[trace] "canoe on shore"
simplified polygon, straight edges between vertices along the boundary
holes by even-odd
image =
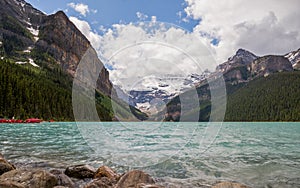
[[[30,118],[25,120],[13,119],[0,119],[0,123],[40,123],[44,120],[36,118],[35,118]]]

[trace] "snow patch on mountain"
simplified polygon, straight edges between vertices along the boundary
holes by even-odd
[[[31,27],[27,27],[27,28],[34,37],[34,40],[37,41],[39,40],[38,34],[39,36],[39,30],[38,29],[34,29],[31,25]]]
[[[15,62],[16,64],[23,65],[28,63],[33,66],[35,67],[39,67],[40,66],[36,64],[32,58],[28,58],[28,61],[19,61]]]
[[[30,58],[28,58],[29,62],[29,64],[30,64],[35,67],[39,67],[39,65],[35,64],[34,60]]]
[[[117,86],[127,94],[127,98],[129,99],[125,101],[131,105],[136,107],[142,111],[148,113],[149,115],[154,114],[164,109],[165,105],[169,101],[174,97],[190,89],[195,87],[198,83],[206,79],[211,73],[207,70],[200,74],[191,74],[187,76],[181,75],[176,75],[170,74],[162,76],[156,76],[152,75],[141,79],[135,85],[131,86],[130,90],[123,89],[121,86]],[[118,96],[123,99],[124,97]]]
[[[285,56],[292,64],[294,68],[297,68],[299,66],[300,62],[300,49],[296,50],[298,51],[294,51],[287,54]]]

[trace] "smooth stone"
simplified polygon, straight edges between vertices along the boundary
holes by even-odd
[[[0,176],[3,174],[12,170],[15,170],[16,169],[14,165],[8,162],[0,152]]]
[[[105,178],[101,178],[101,179],[94,180],[86,185],[85,184],[84,188],[113,188],[113,185],[106,177]],[[105,180],[103,179],[107,179],[108,180]]]
[[[6,181],[4,182],[0,182],[0,187],[3,188],[25,188],[22,184],[10,181]]]
[[[251,188],[247,186],[239,183],[229,182],[220,182],[222,183],[218,183],[212,186],[212,188]]]
[[[31,170],[13,170],[5,173],[1,176],[0,177],[0,185],[3,184],[7,187],[34,188],[51,188],[57,185],[57,180],[55,176],[44,170],[35,169]]]
[[[75,188],[75,183],[66,175],[61,171],[59,170],[51,170],[50,173],[56,176],[57,182],[57,186],[58,184],[57,188],[58,186],[65,187],[63,186],[70,188]]]
[[[94,168],[92,166],[86,165],[74,165],[76,166],[71,166],[67,167],[67,168],[64,173],[68,176],[71,177],[79,179],[92,178],[94,177],[96,172]]]
[[[102,167],[98,168],[94,177],[95,178],[99,178],[106,177],[111,180],[115,180],[119,178],[119,175],[110,168],[106,166],[100,166]]]
[[[140,183],[142,184],[138,184],[137,187],[138,188],[164,188],[164,186],[157,185],[153,184],[148,184]]]
[[[142,171],[138,170],[132,170],[123,175],[118,182],[115,188],[138,188],[137,186],[140,184],[144,183],[145,184],[155,184],[154,180],[153,179],[150,175],[147,174]]]

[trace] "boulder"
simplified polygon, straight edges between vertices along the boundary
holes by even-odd
[[[51,174],[44,170],[35,169],[33,170],[29,170],[26,169],[22,170],[13,170],[5,173],[1,176],[0,177],[0,182],[1,188],[3,187],[8,188],[8,187],[25,188],[51,188],[57,185],[57,180],[55,176]]]
[[[112,188],[113,186],[113,184],[105,177],[100,179],[94,180],[83,187],[86,188]]]
[[[13,165],[6,160],[0,152],[0,176],[5,173],[15,169],[14,165]]]
[[[51,170],[50,173],[54,175],[55,177],[56,175],[57,183],[57,187],[65,187],[63,186],[70,188],[75,188],[75,185],[73,181],[66,175],[61,171],[59,170]]]
[[[222,183],[218,183],[212,186],[212,188],[251,188],[245,185],[239,184],[241,183],[227,182],[220,182]]]
[[[86,165],[77,165],[68,167],[67,166],[67,170],[66,168],[65,173],[67,176],[79,179],[92,178],[94,177],[96,172],[94,168],[92,166]]]
[[[116,186],[116,188],[139,188],[138,186],[143,184],[147,185],[148,184],[155,184],[154,180],[152,179],[150,175],[147,174],[142,171],[138,170],[132,170],[123,175],[118,182]]]
[[[99,178],[106,177],[111,180],[115,180],[119,178],[119,175],[110,168],[106,166],[101,166],[101,167],[97,169],[99,170],[97,170],[95,175],[94,178]]]
[[[22,185],[22,184],[10,181],[6,181],[4,182],[0,182],[0,187],[3,188],[24,188],[26,187]]]

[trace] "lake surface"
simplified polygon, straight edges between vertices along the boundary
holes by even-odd
[[[204,184],[210,184],[220,180],[234,180],[255,187],[300,187],[300,123],[226,123],[220,124],[194,123],[112,123],[53,123],[31,124],[0,124],[0,151],[10,161],[20,166],[59,168],[63,169],[70,165],[81,164],[90,164],[96,168],[104,164],[114,168],[119,172],[135,168],[141,169],[158,178],[161,182],[165,181],[173,183],[183,187],[198,187]]]

